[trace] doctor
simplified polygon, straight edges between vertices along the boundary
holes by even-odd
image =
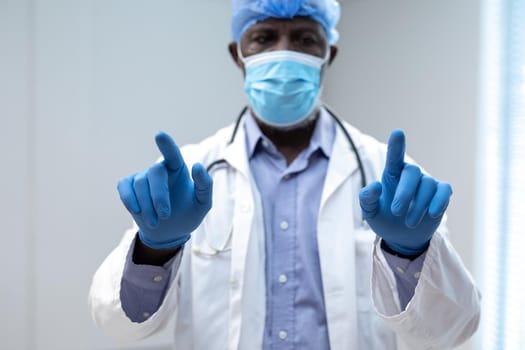
[[[119,180],[118,190],[123,203],[136,223],[98,269],[90,290],[89,301],[94,321],[108,334],[121,340],[135,340],[153,335],[175,316],[174,349],[335,349],[449,349],[467,340],[478,327],[481,299],[471,277],[448,240],[443,218],[452,192],[450,186],[426,174],[405,155],[405,136],[401,130],[393,131],[386,146],[339,120],[319,102],[324,73],[336,56],[338,34],[335,28],[341,10],[335,0],[236,0],[233,5],[231,56],[243,74],[249,106],[236,122],[198,144],[179,148],[167,133],[159,133],[155,139],[163,159],[145,170]]]

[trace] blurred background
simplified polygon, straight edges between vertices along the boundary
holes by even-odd
[[[226,48],[230,38],[230,4],[228,0],[185,1],[181,0],[0,0],[0,153],[1,164],[0,187],[1,248],[0,307],[0,348],[5,349],[169,349],[171,330],[146,341],[133,344],[118,344],[105,337],[93,324],[87,307],[87,293],[93,273],[132,221],[118,199],[116,184],[119,178],[148,166],[158,155],[153,138],[158,129],[167,131],[181,144],[196,142],[234,120],[245,103],[241,75],[230,59]],[[525,124],[523,114],[525,63],[525,5],[523,0],[343,0],[340,26],[339,55],[328,73],[323,98],[344,119],[384,142],[393,128],[403,128],[407,134],[407,152],[436,177],[451,182],[455,191],[448,214],[452,241],[484,294],[483,321],[477,335],[460,349],[525,349],[525,315],[521,252],[525,246],[523,235],[525,182]]]

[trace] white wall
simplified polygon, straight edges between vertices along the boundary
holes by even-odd
[[[229,37],[229,2],[212,0],[195,1],[81,0],[0,0],[0,115],[3,127],[0,131],[2,170],[0,190],[1,235],[4,246],[0,260],[5,269],[1,284],[0,304],[5,313],[0,333],[3,349],[120,349],[93,326],[86,304],[88,287],[94,270],[117,242],[130,220],[120,203],[115,188],[118,178],[145,167],[158,156],[152,137],[160,129],[170,132],[180,144],[195,141],[235,118],[244,100],[240,75],[229,59],[226,48]],[[331,70],[325,92],[326,100],[346,119],[383,140],[394,126],[407,130],[408,151],[435,175],[451,182],[456,190],[449,217],[453,240],[468,266],[472,267],[473,211],[473,170],[476,118],[478,20],[479,6],[476,1],[355,1],[344,1],[339,58]],[[169,331],[159,337],[137,346],[161,346],[169,344]]]
[[[33,184],[29,173],[34,169],[32,163],[33,158],[29,140],[34,132],[31,121],[32,106],[29,102],[31,94],[29,86],[31,73],[27,70],[30,65],[29,57],[31,50],[29,42],[30,25],[25,0],[17,2],[0,1],[0,118],[2,127],[0,127],[0,158],[2,162],[0,180],[0,217],[2,224],[0,232],[1,241],[0,266],[2,266],[2,275],[0,279],[0,306],[6,317],[2,318],[0,336],[2,347],[8,349],[27,348],[31,341],[24,335],[28,332],[33,333],[32,311],[34,304],[34,265],[32,257],[34,250],[34,243],[32,237],[32,216],[34,212],[33,197]]]

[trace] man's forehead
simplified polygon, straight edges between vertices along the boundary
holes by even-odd
[[[311,18],[302,16],[298,16],[291,18],[277,18],[271,17],[257,22],[247,29],[246,34],[256,31],[261,30],[281,30],[285,29],[297,31],[298,30],[313,31],[318,32],[324,34],[324,29],[320,23]]]

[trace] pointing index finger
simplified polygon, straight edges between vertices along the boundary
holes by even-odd
[[[169,171],[176,171],[180,169],[184,165],[184,161],[181,154],[179,149],[172,138],[166,133],[161,131],[155,136],[155,140],[158,148],[164,158],[165,163]]]
[[[388,143],[388,147],[384,172],[384,174],[390,176],[388,177],[399,179],[400,176],[405,164],[404,160],[405,156],[405,136],[404,132],[400,129],[395,129],[391,134]]]

